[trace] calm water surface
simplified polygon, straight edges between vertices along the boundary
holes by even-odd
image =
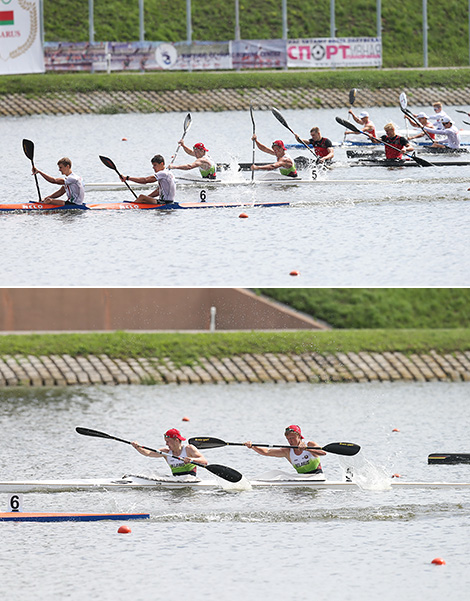
[[[151,520],[131,523],[132,535],[117,535],[118,522],[43,524],[2,524],[2,597],[12,599],[107,599],[164,600],[169,596],[234,601],[240,598],[283,600],[295,596],[333,600],[393,601],[397,598],[439,600],[450,591],[456,599],[465,599],[470,585],[469,552],[470,491],[392,490],[323,491],[285,490],[226,491],[222,489],[202,491],[130,491],[24,494],[24,511],[149,511]],[[361,455],[390,474],[399,472],[405,480],[470,481],[469,466],[427,466],[427,454],[438,451],[468,451],[468,384],[396,384],[266,385],[133,387],[0,391],[0,426],[3,434],[2,479],[116,477],[126,473],[167,474],[163,461],[143,458],[128,445],[76,435],[76,425],[99,429],[127,440],[138,439],[143,445],[160,446],[165,429],[180,426],[185,436],[210,435],[233,441],[254,440],[282,444],[284,426],[300,422],[306,435],[322,443],[348,439],[362,445]],[[245,448],[227,447],[205,451],[211,462],[230,465],[251,479],[270,469],[290,469],[286,461],[261,457]],[[336,456],[328,455],[322,463],[329,479],[341,478],[342,472]],[[434,557],[443,557],[448,565],[436,567],[430,563]],[[190,416],[190,423],[180,423],[183,415]],[[0,496],[6,510],[7,494]]]
[[[351,168],[346,165],[344,149],[337,150],[338,166],[312,185],[292,187],[235,187],[207,190],[208,200],[221,201],[285,199],[292,201],[291,207],[266,209],[248,208],[249,219],[239,219],[240,208],[205,211],[176,211],[171,214],[109,211],[80,214],[0,214],[1,263],[0,285],[19,286],[212,286],[460,286],[469,284],[468,209],[468,167],[452,167],[387,169],[379,168]],[[183,128],[185,113],[172,114],[3,118],[1,142],[3,170],[0,186],[2,202],[21,202],[35,198],[36,191],[29,164],[21,148],[22,137],[35,141],[35,164],[52,175],[57,171],[56,160],[68,154],[86,182],[114,182],[118,176],[99,162],[98,155],[110,156],[123,174],[142,175],[151,174],[150,158],[158,151],[168,158],[174,153]],[[251,161],[251,122],[248,111],[194,114],[186,142],[204,141],[215,161]],[[341,142],[344,130],[333,118],[346,112],[326,109],[313,111],[287,110],[282,112],[292,129],[306,136],[311,125],[318,124],[324,135]],[[277,137],[293,143],[293,136],[267,111],[254,111],[259,139],[268,144]],[[121,201],[131,198],[128,191],[88,192],[88,202]],[[377,125],[392,120],[403,126],[400,109],[378,108],[372,112]],[[179,201],[198,201],[200,189],[178,189]],[[40,178],[42,194],[50,193],[56,188]],[[181,150],[178,163],[189,159]],[[289,275],[294,269],[301,273],[297,279]],[[267,157],[257,151],[258,162]]]

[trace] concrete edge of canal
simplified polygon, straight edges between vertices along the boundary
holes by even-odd
[[[347,101],[347,93],[341,89],[313,89],[302,87],[277,90],[268,88],[243,88],[231,89],[223,88],[193,91],[184,90],[164,91],[99,91],[84,93],[51,92],[36,96],[18,93],[1,95],[0,116],[25,116],[29,115],[151,113],[155,112],[202,111],[214,112],[225,111],[248,110],[251,104],[258,110],[269,110],[273,105],[280,109],[304,109],[349,108]],[[445,105],[467,105],[470,97],[470,87],[451,89],[443,87],[406,89],[409,105],[429,108],[434,101],[439,100]],[[399,107],[399,95],[404,89],[392,88],[373,90],[361,88],[355,107]]]
[[[439,354],[431,352],[407,355],[400,352],[357,352],[322,354],[317,353],[293,354],[268,353],[262,354],[247,354],[222,358],[202,358],[193,366],[177,366],[168,358],[144,358],[114,359],[104,354],[75,357],[66,354],[45,356],[5,355],[0,358],[0,387],[30,386],[38,387],[133,384],[137,385],[174,384],[286,383],[305,382],[327,383],[332,382],[385,382],[404,381],[427,382],[455,382],[470,381],[470,351]]]

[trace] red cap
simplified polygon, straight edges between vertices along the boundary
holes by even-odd
[[[175,428],[167,430],[164,435],[167,438],[177,438],[182,441],[186,440],[186,438],[182,437],[182,436],[178,429]]]
[[[297,425],[291,425],[286,428],[285,433],[286,434],[290,432],[294,432],[300,435],[302,439],[304,438],[301,433],[301,428]]]
[[[272,144],[272,146],[277,146],[283,149],[286,149],[284,144],[282,140],[275,140]]]
[[[193,149],[197,149],[204,150],[206,152],[208,151],[207,147],[206,149],[203,143],[196,143],[195,145],[194,143]]]

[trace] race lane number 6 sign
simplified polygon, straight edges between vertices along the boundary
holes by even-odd
[[[19,494],[12,494],[8,499],[8,511],[11,512],[20,512],[22,511],[23,501],[23,495]]]

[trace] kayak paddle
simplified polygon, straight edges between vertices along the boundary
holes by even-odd
[[[285,445],[259,444],[253,442],[252,446],[274,448],[304,448],[307,450],[322,450],[328,453],[349,456],[356,455],[359,451],[361,447],[356,444],[348,442],[337,442],[335,443],[330,443],[323,447],[304,447]],[[189,443],[200,449],[204,449],[215,448],[223,446],[245,446],[244,443],[227,442],[217,438],[209,437],[193,437],[188,440]]]
[[[356,97],[357,89],[354,88],[349,91],[349,100],[350,110],[354,104]],[[342,145],[344,146],[344,144],[346,140],[346,132],[345,132],[343,137],[343,141]],[[348,114],[348,122],[350,119],[350,114]]]
[[[315,166],[319,165],[319,158],[313,150],[291,129],[286,121],[280,112],[280,111],[273,107],[272,106],[271,110],[273,114],[283,126],[287,128],[294,136],[296,140],[300,141],[307,150],[314,156],[315,160]]]
[[[252,126],[253,136],[254,136],[256,132],[255,129],[255,124],[252,104],[250,102],[250,114],[252,122]],[[255,153],[256,143],[254,138],[252,141],[252,164],[255,164]],[[254,177],[254,170],[252,170],[251,175],[251,179],[253,183]]]
[[[191,125],[192,118],[190,113],[188,113],[185,119],[184,124],[184,129],[183,133],[182,138],[184,141],[185,136]],[[179,143],[178,146],[174,154],[171,158],[171,163],[173,163],[176,158],[177,155],[180,147]]]
[[[117,169],[116,165],[114,163],[110,158],[106,157],[100,155],[99,157],[103,164],[109,168],[115,171],[120,178],[122,178],[122,176]],[[126,180],[124,180],[124,182],[130,191],[131,191],[135,198],[137,198],[137,196],[133,189],[130,187]]]
[[[24,152],[26,156],[31,162],[32,167],[34,168],[34,144],[31,140],[23,139],[22,143]],[[41,201],[41,195],[38,182],[37,174],[34,172],[35,181],[38,194],[39,201]]]
[[[336,117],[335,120],[340,124],[357,134],[362,134],[366,136],[370,139],[376,142],[392,148],[396,150],[394,146],[367,133],[359,129],[354,125],[343,119],[339,117]],[[423,167],[430,167],[435,165],[423,159],[412,154],[406,153],[404,151],[403,155],[407,156],[415,161],[419,165]]]
[[[426,131],[425,131],[423,126],[407,108],[407,98],[405,92],[402,92],[399,99],[402,112],[418,127],[422,130],[431,141],[434,142],[434,140],[430,134]]]
[[[208,470],[215,475],[223,479],[233,483],[238,482],[242,479],[243,475],[239,472],[229,467],[215,464],[209,465],[205,465],[196,461],[192,461],[193,464]],[[95,430],[86,428],[76,427],[77,434],[114,440],[131,445],[133,444],[126,440]],[[158,453],[164,456],[173,456],[172,454],[158,451],[158,450],[143,446],[144,449]],[[174,456],[174,457],[181,459],[181,458]]]

